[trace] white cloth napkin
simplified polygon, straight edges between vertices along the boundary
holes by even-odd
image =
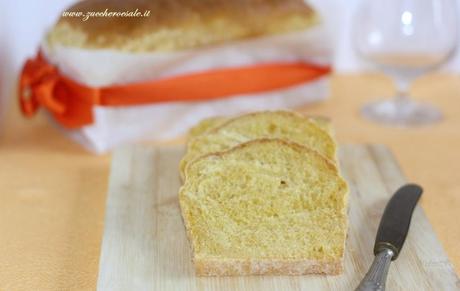
[[[259,38],[201,49],[170,53],[129,53],[110,50],[89,50],[61,47],[48,48],[44,43],[41,45],[47,59],[58,67],[60,71],[69,77],[83,84],[96,87],[155,80],[192,73],[218,69],[278,62],[288,63],[302,61],[328,65],[331,61],[329,41],[323,27],[319,26],[313,29],[284,35]],[[119,106],[115,107],[99,106],[94,107],[94,123],[77,130],[64,130],[67,134],[90,150],[100,153],[124,143],[143,140],[156,140],[173,138],[184,133],[203,118],[218,115],[232,115],[248,111],[290,108],[316,101],[320,101],[327,97],[327,76],[316,80],[287,88],[255,94],[246,94],[205,102],[168,102],[137,106]]]

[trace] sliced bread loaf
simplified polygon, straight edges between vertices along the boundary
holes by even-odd
[[[204,134],[197,135],[189,140],[187,148],[187,152],[180,164],[180,171],[182,178],[184,178],[187,164],[196,158],[205,154],[223,151],[228,149],[241,143],[260,138],[279,138],[292,141],[310,147],[331,160],[335,160],[336,152],[336,145],[332,137],[313,120],[298,113],[287,111],[263,111],[240,116],[224,122],[216,127],[208,129]]]
[[[205,155],[191,162],[188,167],[187,178],[180,190],[179,197],[181,210],[193,252],[193,259],[197,275],[235,275],[268,274],[293,275],[314,273],[337,274],[342,270],[342,263],[347,226],[346,211],[348,186],[340,176],[335,164],[313,150],[298,144],[278,139],[261,139],[244,143],[224,152]]]

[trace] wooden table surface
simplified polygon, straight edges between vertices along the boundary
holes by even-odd
[[[19,115],[16,104],[11,104],[7,117],[1,122],[0,151],[0,290],[94,290],[96,284],[110,161],[110,156],[93,156],[61,135],[58,131],[48,124],[43,116],[38,116],[31,120],[25,120]],[[358,114],[358,109],[366,102],[377,96],[390,96],[394,91],[391,82],[380,75],[342,76],[332,77],[331,88],[331,98],[325,102],[302,108],[302,112],[317,115],[325,115],[332,118],[340,143],[383,143],[391,148],[400,162],[403,170],[409,179],[424,186],[425,190],[422,203],[427,215],[458,273],[460,269],[460,105],[460,76],[437,75],[425,77],[414,83],[413,94],[420,100],[426,100],[442,108],[445,115],[444,121],[432,126],[410,129],[387,127],[366,122]]]

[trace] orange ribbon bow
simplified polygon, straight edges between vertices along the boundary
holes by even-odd
[[[33,116],[41,105],[51,112],[57,121],[65,127],[70,128],[78,128],[93,123],[93,106],[123,106],[147,104],[159,102],[190,101],[202,101],[228,97],[233,95],[263,92],[278,89],[303,83],[316,79],[331,72],[329,67],[305,63],[280,63],[264,64],[234,68],[217,69],[164,79],[124,85],[116,85],[97,88],[85,86],[62,75],[56,67],[47,62],[40,51],[35,58],[27,60],[22,70],[19,85],[19,97],[21,109],[24,115],[28,117]]]
[[[100,90],[96,88],[87,87],[69,79],[59,73],[56,67],[48,63],[40,51],[34,59],[28,59],[23,68],[19,83],[19,99],[22,112],[25,116],[30,117],[34,115],[40,106],[42,106],[49,110],[54,116],[56,120],[64,126],[70,128],[76,128],[93,123],[92,106],[100,103]]]

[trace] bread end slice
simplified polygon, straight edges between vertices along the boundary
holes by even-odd
[[[202,120],[191,128],[188,133],[188,138],[190,139],[206,133],[207,132],[222,125],[231,119],[231,117],[215,116],[207,118]],[[316,125],[328,133],[333,137],[334,133],[330,119],[322,116],[315,116],[307,117],[305,118],[310,118],[310,120],[316,123]]]

